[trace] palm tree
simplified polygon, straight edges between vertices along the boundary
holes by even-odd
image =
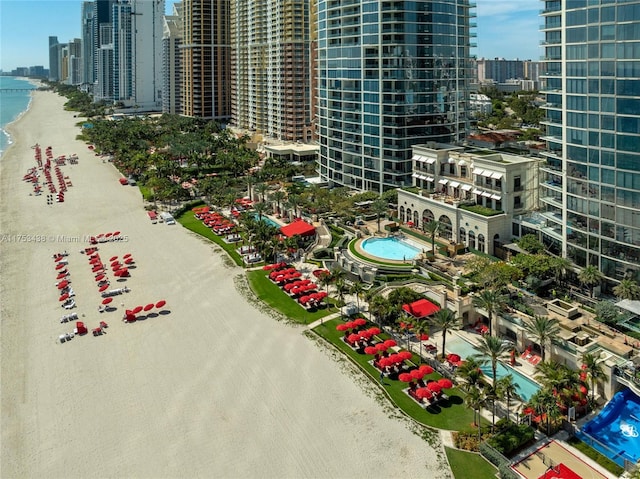
[[[593,404],[595,400],[595,394],[597,385],[600,380],[605,378],[606,376],[603,369],[601,364],[598,360],[598,357],[590,353],[584,353],[581,359],[583,363],[586,367],[585,370],[590,381],[591,389],[591,403]]]
[[[423,232],[429,235],[431,239],[432,249],[432,255],[436,256],[435,255],[435,238],[440,229],[441,225],[439,221],[432,220],[423,224]]]
[[[359,281],[355,281],[351,286],[349,289],[349,293],[355,295],[357,304],[358,312],[360,312],[360,299],[363,294],[365,290],[361,282]]]
[[[500,294],[497,290],[491,289],[484,289],[472,299],[475,307],[483,309],[487,312],[489,321],[489,335],[492,336],[494,316],[499,314],[504,306],[506,299],[504,295]]]
[[[572,268],[573,264],[569,259],[561,257],[554,257],[551,262],[551,265],[556,283],[559,285],[561,285],[569,270]]]
[[[293,210],[294,215],[294,219],[298,217],[298,208],[300,205],[300,199],[299,195],[291,194],[290,194],[287,199],[287,207],[292,210]]]
[[[266,203],[260,202],[262,203],[256,203],[253,207],[258,216],[258,220],[261,221],[263,216],[267,211],[268,207]]]
[[[285,198],[286,197],[286,193],[282,190],[278,190],[269,196],[271,200],[276,202],[277,210],[276,210],[278,214],[281,214],[281,204]]]
[[[258,183],[254,188],[255,192],[260,196],[260,201],[264,203],[265,199],[265,195],[268,190],[269,190],[269,186],[265,183]]]
[[[581,270],[578,275],[578,279],[581,283],[589,288],[590,297],[593,298],[593,293],[595,285],[599,285],[604,278],[604,276],[595,265],[590,265]]]
[[[478,429],[478,437],[481,441],[481,418],[480,411],[482,407],[486,405],[486,400],[482,390],[479,388],[475,387],[468,390],[464,400],[467,407],[471,408],[474,412],[474,424]]]
[[[488,358],[491,363],[492,371],[492,377],[494,384],[497,379],[496,374],[498,360],[506,355],[509,350],[509,346],[503,342],[500,338],[493,336],[484,336],[481,342],[475,347],[478,351],[477,357],[483,357]]]
[[[348,287],[344,279],[345,278],[337,278],[335,282],[336,289],[336,293],[340,304],[339,306],[340,310],[340,315],[342,319],[342,306],[344,301],[344,297]]]
[[[496,402],[499,396],[498,395],[497,382],[492,383],[494,384],[489,384],[484,387],[485,400],[491,404],[492,419],[491,432],[493,435],[495,427],[495,414]]]
[[[376,214],[377,224],[377,232],[380,232],[380,223],[381,215],[387,211],[388,207],[386,202],[379,197],[378,199],[374,200],[370,207],[372,212]]]
[[[618,285],[613,288],[613,292],[618,299],[622,299],[635,300],[640,299],[640,286],[634,280],[626,278],[620,281]]]
[[[422,342],[421,338],[423,334],[430,334],[430,325],[428,321],[424,319],[415,318],[411,322],[413,329],[414,334],[417,336],[419,343],[419,349],[420,347],[419,353],[421,364],[422,362]]]
[[[516,401],[521,401],[521,397],[518,393],[519,385],[513,381],[513,375],[509,374],[504,376],[497,381],[497,387],[498,395],[506,399],[507,413],[507,419],[511,420],[510,419],[510,407],[512,399]]]
[[[531,339],[536,341],[541,346],[541,358],[544,363],[545,360],[546,345],[558,334],[561,325],[557,319],[545,316],[541,316],[535,315],[534,317],[526,320],[524,325],[527,336]]]
[[[446,308],[442,308],[435,313],[432,317],[433,325],[441,329],[442,333],[442,358],[445,359],[445,349],[447,332],[453,330],[460,328],[461,319],[452,311]]]
[[[470,355],[457,370],[457,374],[462,378],[465,383],[463,389],[467,392],[484,384],[481,366],[487,361],[483,359],[481,360]]]
[[[383,325],[383,318],[384,318],[388,312],[389,308],[388,300],[384,296],[376,295],[369,302],[369,310],[378,320],[379,327]]]

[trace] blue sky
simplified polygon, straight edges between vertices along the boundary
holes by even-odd
[[[20,66],[42,65],[48,69],[48,36],[57,36],[61,44],[80,36],[80,7],[83,0],[0,0],[0,68],[6,72]],[[541,22],[538,13],[543,3],[538,0],[475,0],[477,5],[477,56],[488,58],[501,57],[509,59],[528,59],[537,60],[541,54],[539,46],[540,37],[538,29]],[[171,12],[172,0],[167,0],[167,13]]]

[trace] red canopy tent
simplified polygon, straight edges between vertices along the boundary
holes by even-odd
[[[412,303],[403,305],[402,309],[410,315],[418,319],[426,317],[431,315],[435,313],[441,309],[439,307],[426,299],[421,299]]]
[[[304,236],[311,236],[315,235],[316,231],[314,226],[302,220],[297,220],[293,222],[280,228],[280,231],[287,237],[292,237],[297,235]]]

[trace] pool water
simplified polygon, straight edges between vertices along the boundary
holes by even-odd
[[[264,215],[263,215],[261,219],[261,221],[271,226],[278,228],[280,228],[281,225],[272,220],[268,217]],[[253,215],[254,219],[258,220],[259,218],[259,214],[255,213]]]
[[[524,401],[528,401],[535,393],[539,391],[540,387],[537,383],[522,374],[510,366],[504,363],[499,361],[497,365],[496,374],[498,379],[510,374],[513,378],[513,382],[518,386],[517,391]],[[470,356],[478,354],[478,350],[469,342],[457,335],[448,335],[445,346],[448,352],[458,354],[461,358],[465,359]],[[492,375],[491,365],[490,362],[481,367],[484,374],[490,378]]]
[[[362,249],[373,256],[391,260],[412,260],[415,258],[422,252],[420,248],[416,247],[401,239],[393,237],[386,238],[369,238],[363,241],[361,245]]]
[[[596,417],[584,425],[577,435],[582,440],[623,467],[625,458],[635,464],[640,458],[640,399],[629,388],[616,394]]]

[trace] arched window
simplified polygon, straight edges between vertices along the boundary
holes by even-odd
[[[416,209],[413,213],[413,217],[414,227],[418,228],[419,226],[419,214],[417,210]]]
[[[434,215],[432,211],[428,209],[426,209],[423,211],[422,218],[422,223],[425,224],[430,222],[434,220]]]
[[[406,218],[402,218],[402,222],[403,220],[406,224],[407,221],[411,221],[411,208],[407,208],[407,216]]]
[[[476,243],[475,232],[470,230],[468,234],[468,244],[469,248],[477,249],[476,248]]]
[[[499,234],[495,234],[493,239],[493,243],[494,249],[495,251],[495,248],[500,246],[500,236]]]
[[[461,227],[460,226],[459,233],[459,240],[461,243],[468,244],[466,243],[467,239],[466,232],[465,228]]]
[[[439,236],[451,240],[452,238],[452,225],[451,221],[448,216],[442,215],[438,220],[440,224]]]
[[[477,249],[482,252],[486,252],[485,249],[485,238],[483,234],[479,234],[478,237],[478,245]]]
[[[404,220],[405,210],[404,206],[400,206],[399,211],[399,217],[401,220],[402,221]]]

